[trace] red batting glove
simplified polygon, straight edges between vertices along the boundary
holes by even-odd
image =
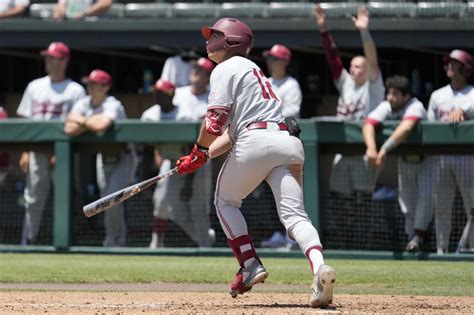
[[[195,144],[190,154],[186,156],[180,158],[177,162],[178,174],[186,174],[193,173],[207,162],[207,156],[208,148],[203,147],[197,144]]]

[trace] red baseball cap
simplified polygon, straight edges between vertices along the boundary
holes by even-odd
[[[266,50],[263,52],[263,56],[266,57],[272,56],[276,58],[286,60],[290,60],[292,56],[291,50],[286,47],[286,46],[278,44],[275,44],[270,50]]]
[[[195,65],[200,67],[207,71],[209,73],[211,73],[215,66],[215,64],[210,60],[206,58],[203,57],[198,59]]]
[[[70,57],[70,51],[69,47],[65,44],[61,42],[54,42],[49,45],[47,49],[41,51],[41,55],[46,56],[46,55],[51,56],[57,58],[66,58]]]
[[[95,69],[90,73],[88,77],[84,78],[83,81],[85,83],[91,82],[109,86],[113,85],[112,84],[112,78],[108,72],[99,69]]]
[[[154,86],[154,90],[157,91],[161,91],[169,95],[170,95],[174,94],[176,86],[175,88],[175,86],[171,81],[163,79],[158,79],[160,80],[157,80]]]

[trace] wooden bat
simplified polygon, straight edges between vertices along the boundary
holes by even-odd
[[[169,177],[177,172],[177,166],[169,171],[161,175],[156,176],[143,181],[133,185],[129,186],[118,191],[110,194],[84,206],[83,209],[84,214],[86,217],[90,217],[106,210],[116,205],[121,203],[126,200],[151,186],[160,180]]]

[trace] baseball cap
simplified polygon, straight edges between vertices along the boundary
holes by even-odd
[[[171,81],[163,79],[158,79],[160,80],[157,80],[154,86],[154,90],[157,91],[161,91],[169,95],[172,95],[174,92],[176,87],[175,86]]]
[[[88,77],[85,77],[82,81],[85,83],[91,82],[110,86],[112,85],[112,78],[108,72],[99,69],[95,69],[90,73]]]
[[[51,56],[57,58],[66,58],[70,57],[70,51],[69,47],[65,44],[61,42],[52,42],[48,47],[46,50],[41,50],[41,55],[46,56],[46,55]]]
[[[275,44],[270,50],[266,50],[263,52],[263,56],[267,58],[271,56],[280,59],[286,60],[290,60],[292,56],[291,52],[286,46],[278,44]]]
[[[215,66],[213,62],[210,60],[206,58],[203,57],[198,59],[195,65],[205,70],[209,73],[211,73]]]

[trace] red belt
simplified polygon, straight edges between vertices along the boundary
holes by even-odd
[[[250,124],[245,127],[249,130],[258,129],[267,129],[267,122],[255,122]],[[288,128],[287,125],[284,123],[278,123],[278,128],[281,130],[286,130],[287,132]]]

